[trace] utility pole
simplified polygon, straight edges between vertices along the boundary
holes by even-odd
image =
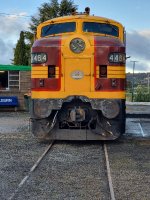
[[[148,94],[150,94],[150,74],[148,72]]]
[[[132,81],[132,103],[134,99],[134,73],[135,67],[135,63],[139,61],[134,61],[136,60],[132,61],[129,61],[133,63],[133,68]]]

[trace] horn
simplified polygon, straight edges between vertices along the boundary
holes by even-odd
[[[85,13],[89,15],[90,11],[90,8],[88,7],[85,8]]]
[[[76,9],[74,8],[73,7],[71,11],[73,16],[74,15],[76,14]]]

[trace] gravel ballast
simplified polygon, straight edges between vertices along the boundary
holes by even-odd
[[[43,144],[39,144],[31,135],[29,132],[29,114],[27,113],[22,113],[14,112],[16,113],[10,112],[12,113],[5,112],[7,113],[1,113],[0,111],[0,200],[4,200],[8,199],[17,187],[20,182],[29,171],[30,169],[44,150],[45,149],[47,145]]]
[[[110,165],[115,195],[117,200],[149,200],[150,198],[150,147],[149,143],[136,142],[132,141],[127,143],[121,142],[117,142],[109,143],[108,146],[108,150]]]
[[[40,165],[19,190],[14,199],[19,200],[24,200],[28,199],[35,200],[59,199],[74,200],[92,200],[110,200],[104,160],[101,142],[63,142],[58,142],[52,147],[52,151],[48,153]],[[29,113],[25,112],[5,112],[7,113],[0,112],[0,193],[0,200],[7,200],[18,187],[23,178],[27,175],[31,168],[48,146],[49,145],[40,143],[31,135],[29,125]],[[107,143],[112,179],[116,200],[142,200],[149,200],[150,188],[149,190],[150,180],[150,152],[149,143],[126,140],[122,141],[114,141]]]
[[[64,142],[62,143],[56,143],[53,147],[52,151],[46,156],[44,160],[36,171],[32,175],[25,186],[22,189],[17,196],[17,199],[38,199],[36,200],[45,199],[76,199],[80,200],[85,199],[91,199],[96,200],[100,198],[103,200],[107,199],[110,200],[109,195],[107,183],[107,178],[105,173],[105,169],[102,148],[100,144],[96,144],[74,143],[73,142],[69,143]]]

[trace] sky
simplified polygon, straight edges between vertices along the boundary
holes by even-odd
[[[92,15],[104,17],[108,18],[113,19],[121,23],[125,26],[127,38],[127,51],[126,49],[127,56],[131,56],[127,61],[127,72],[133,72],[133,61],[137,61],[135,64],[135,72],[150,72],[150,10],[149,12],[150,4],[150,0],[128,0],[124,1],[118,0],[107,0],[103,1],[99,0],[73,0],[74,4],[78,6],[78,11],[80,12],[84,11],[85,7],[90,7],[91,13]],[[42,4],[46,2],[50,2],[50,0],[0,0],[0,60],[0,64],[11,64],[11,59],[13,59],[13,49],[16,45],[20,32],[28,30],[29,25],[30,21],[30,16],[38,16],[38,9]]]

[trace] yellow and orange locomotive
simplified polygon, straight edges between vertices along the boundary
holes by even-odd
[[[79,14],[74,12],[71,16],[60,17],[43,22],[37,28],[36,39],[33,45],[31,57],[32,67],[32,96],[31,103],[32,132],[38,139],[43,140],[55,139],[58,140],[113,140],[119,137],[125,130],[125,62],[126,58],[125,51],[125,31],[123,26],[119,23],[113,20],[89,15],[89,8],[86,8],[84,13]]]

